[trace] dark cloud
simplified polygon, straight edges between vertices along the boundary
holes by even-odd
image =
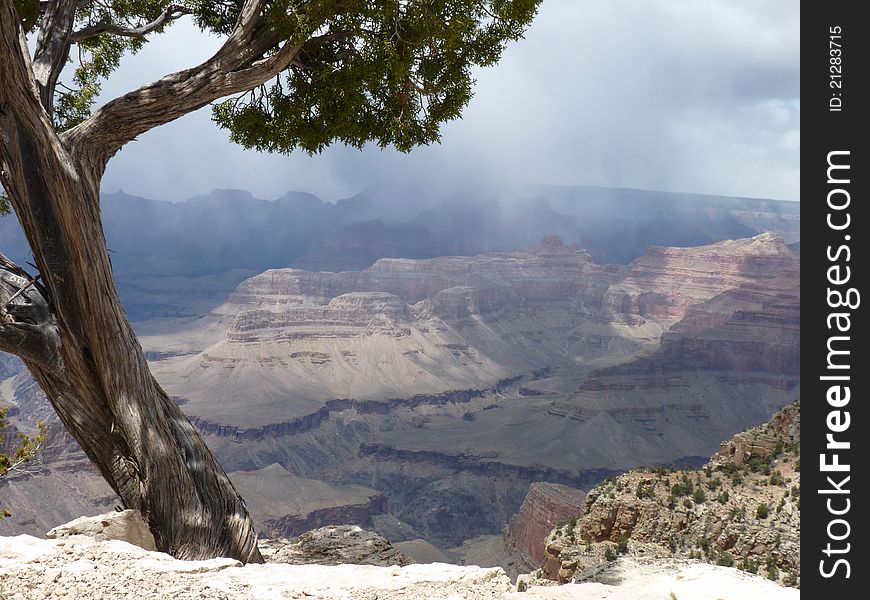
[[[104,181],[104,191],[124,190],[149,197],[182,199],[215,187],[243,187],[262,197],[275,197],[290,189],[310,191],[328,200],[350,195],[375,181],[403,177],[429,182],[455,178],[498,181],[504,184],[539,183],[618,186],[788,199],[799,199],[799,5],[791,0],[610,0],[606,3],[582,0],[544,0],[540,15],[524,40],[510,47],[499,66],[480,72],[475,96],[462,119],[445,127],[442,144],[403,155],[390,150],[332,148],[318,156],[269,156],[239,149],[211,124],[206,109],[141,137],[112,160]],[[191,25],[181,24],[130,59],[105,92],[114,94],[206,57],[220,41],[199,34]]]

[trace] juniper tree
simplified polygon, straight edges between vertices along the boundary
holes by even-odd
[[[126,507],[141,510],[160,549],[181,558],[234,557],[244,561],[261,561],[247,507],[194,428],[153,378],[117,295],[100,220],[99,183],[110,158],[137,136],[210,104],[216,125],[229,130],[232,141],[257,151],[318,153],[330,144],[393,146],[402,151],[437,141],[441,124],[456,118],[471,99],[474,69],[495,64],[507,43],[520,37],[535,15],[540,0],[217,0],[0,0],[0,182],[27,238],[38,270],[37,278],[4,258],[0,271],[0,349],[21,357],[62,421]],[[95,107],[101,85],[124,60],[181,18],[191,19],[201,30],[222,36],[221,49],[201,64],[173,73]]]
[[[34,459],[41,450],[46,440],[47,432],[44,423],[38,423],[39,433],[30,436],[18,431],[17,440],[8,451],[4,451],[6,441],[4,433],[8,426],[7,419],[8,407],[0,407],[0,479],[11,473],[15,474],[28,471],[28,462]],[[0,520],[12,516],[7,507],[0,505]]]

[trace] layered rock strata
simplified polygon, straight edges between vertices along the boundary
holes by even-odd
[[[553,483],[532,483],[529,487],[529,491],[518,513],[512,517],[503,532],[503,542],[506,553],[518,563],[518,570],[528,572],[543,563],[546,537],[554,527],[582,514],[585,493],[577,489]]]
[[[570,524],[555,528],[547,538],[542,570],[547,577],[561,582],[570,581],[588,568],[626,553],[632,556],[693,558],[766,576],[785,585],[800,586],[800,404],[794,403],[782,409],[767,423],[739,434],[725,443],[704,468],[696,470],[640,469],[607,481],[587,494],[582,518]]]

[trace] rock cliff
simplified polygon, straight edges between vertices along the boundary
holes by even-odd
[[[503,532],[503,542],[506,553],[517,562],[517,571],[527,572],[539,566],[544,560],[545,540],[550,531],[555,527],[582,513],[585,494],[577,489],[554,483],[534,483],[529,486],[529,491],[518,513],[511,518]]]
[[[569,581],[600,562],[613,560],[623,553],[632,556],[693,558],[762,575],[788,586],[800,586],[800,404],[794,403],[783,408],[767,423],[738,434],[721,445],[720,449],[704,467],[698,470],[640,469],[607,481],[587,493],[582,518],[555,528],[547,538],[542,570],[546,577],[562,582]]]

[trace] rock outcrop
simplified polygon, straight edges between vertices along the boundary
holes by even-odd
[[[46,533],[46,539],[63,539],[75,536],[85,536],[98,541],[109,540],[120,540],[142,548],[146,550],[156,550],[156,544],[153,536],[147,524],[139,511],[129,509],[90,517],[81,517],[62,525],[53,528]]]
[[[415,563],[412,559],[397,549],[384,537],[356,526],[329,526],[306,532],[292,540],[282,539],[261,540],[258,544],[266,562],[303,565],[307,564],[330,565],[349,564],[383,566],[404,566]]]
[[[529,491],[518,513],[512,517],[503,532],[503,542],[505,551],[516,563],[517,570],[521,572],[529,572],[544,562],[545,538],[554,527],[582,514],[584,503],[585,493],[577,489],[554,483],[532,483],[529,487]]]
[[[800,455],[799,451],[800,405],[795,402],[779,411],[769,422],[737,435],[730,441],[723,443],[720,450],[704,468],[698,470],[640,469],[607,481],[587,493],[583,518],[553,530],[547,539],[542,571],[547,577],[562,582],[571,581],[586,569],[606,560],[613,560],[620,554],[649,557],[690,557],[763,575],[785,585],[800,586]]]

